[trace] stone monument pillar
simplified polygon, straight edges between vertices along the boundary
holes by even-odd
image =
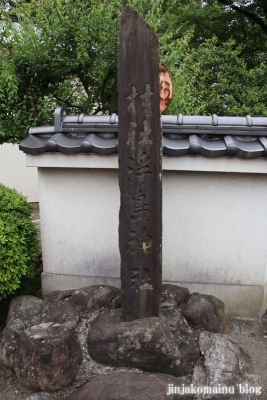
[[[140,318],[158,316],[162,279],[162,170],[161,159],[162,137],[160,108],[159,67],[159,51],[158,40],[154,32],[136,11],[127,6],[123,11],[120,24],[120,36],[118,70],[119,128],[119,181],[121,196],[121,202],[119,220],[119,245],[121,257],[122,309],[121,317],[122,321],[129,321]]]

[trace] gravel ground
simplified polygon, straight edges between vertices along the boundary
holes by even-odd
[[[259,400],[267,400],[267,321],[252,321],[232,319],[233,330],[229,334],[238,340],[249,353],[255,374],[259,375],[261,379],[262,393]],[[86,381],[98,374],[102,374],[125,370],[130,370],[126,368],[114,368],[101,365],[90,359],[86,349],[86,337],[88,329],[92,320],[97,316],[98,312],[96,311],[87,318],[82,318],[81,322],[77,331],[82,344],[83,356],[83,363],[77,374],[76,378],[71,386],[61,391],[54,393],[58,399],[68,399],[71,394]],[[1,400],[25,400],[32,392],[20,386],[13,371],[5,367],[0,361],[0,396]],[[136,372],[142,372],[137,370],[131,370]]]

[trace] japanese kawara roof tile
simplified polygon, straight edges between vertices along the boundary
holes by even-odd
[[[267,157],[267,117],[254,117],[248,116],[244,117],[210,116],[186,116],[180,115],[162,115],[163,153],[172,156],[180,156],[188,154],[212,157],[226,156],[248,158]],[[67,154],[85,153],[109,154],[118,152],[118,118],[116,114],[108,115],[88,116],[84,114],[73,116],[67,115],[67,110],[62,107],[55,110],[55,121],[54,126],[45,126],[30,128],[29,135],[20,145],[20,150],[30,154],[40,154],[46,152],[59,152]]]

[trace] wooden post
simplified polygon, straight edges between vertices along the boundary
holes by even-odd
[[[162,137],[160,112],[159,65],[159,49],[157,37],[152,30],[136,11],[127,6],[123,9],[120,25],[118,73],[119,121],[119,181],[121,196],[121,202],[119,220],[119,243],[121,258],[122,306],[121,320],[128,321],[140,318],[158,316],[162,278],[162,262],[161,258],[162,246],[162,174],[161,157]]]

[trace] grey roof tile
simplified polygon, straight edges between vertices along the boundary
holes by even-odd
[[[233,157],[251,158],[267,156],[267,118],[246,116],[246,117],[209,116],[187,116],[179,115],[162,115],[163,145],[163,153],[172,156],[180,156],[188,154],[210,157],[228,156]],[[40,154],[46,152],[60,152],[68,154],[83,153],[109,154],[118,152],[118,118],[117,114],[107,115],[89,116],[84,114],[69,116],[65,108],[56,108],[54,126],[46,126],[30,128],[29,135],[19,146],[22,151],[32,154]]]

